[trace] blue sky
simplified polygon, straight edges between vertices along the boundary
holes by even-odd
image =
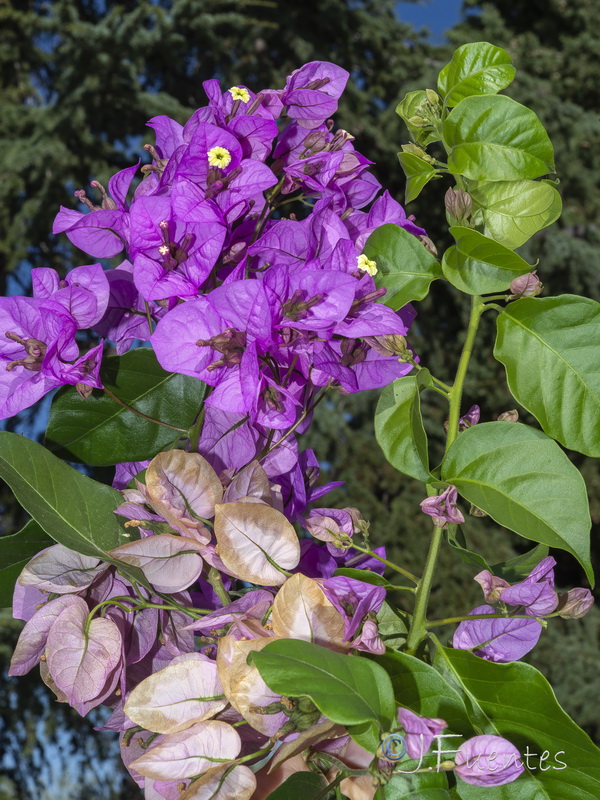
[[[426,27],[430,29],[432,42],[439,43],[444,40],[443,32],[459,20],[462,0],[421,0],[417,3],[411,2],[400,2],[396,3],[397,14],[401,20],[410,23],[417,28]]]

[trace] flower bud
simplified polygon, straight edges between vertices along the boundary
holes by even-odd
[[[423,149],[417,145],[412,143],[408,143],[401,146],[402,151],[414,155],[422,160],[432,164],[435,162],[435,159],[431,156]]]
[[[426,127],[430,125],[430,123],[425,117],[415,115],[407,120],[408,124],[413,127]]]
[[[467,413],[459,418],[459,431],[462,431],[477,424],[480,419],[480,406],[476,405],[471,406]]]
[[[476,506],[472,504],[468,513],[472,516],[479,518],[483,518],[488,516],[486,512]]]
[[[537,296],[542,292],[543,286],[537,275],[536,271],[515,278],[510,284],[510,291],[512,295],[512,299],[527,297],[533,297]]]
[[[419,239],[429,253],[430,253],[435,257],[437,257],[438,253],[437,249],[433,241],[428,236],[424,235],[419,235],[417,238]]]
[[[435,91],[431,89],[426,89],[425,91],[428,102],[435,107],[439,106],[441,99],[439,95]]]
[[[403,356],[408,352],[411,358],[413,357],[412,351],[408,351],[407,340],[403,335],[397,334],[382,335],[367,337],[363,339],[377,352],[381,355],[388,357],[393,356]]]
[[[452,221],[458,224],[462,224],[467,221],[470,216],[472,209],[472,199],[468,193],[459,188],[449,188],[445,194],[444,201],[446,209]]]
[[[570,590],[560,598],[560,604],[558,610],[558,615],[563,618],[568,619],[579,619],[586,615],[595,602],[592,594],[589,589],[579,587]]]
[[[447,528],[448,523],[453,524],[461,524],[465,521],[463,515],[456,505],[457,499],[457,489],[453,486],[448,486],[442,494],[428,497],[420,503],[421,510],[426,514],[433,518],[433,522],[436,527]]]
[[[519,418],[519,414],[516,409],[512,409],[504,412],[498,415],[497,420],[500,421],[513,422],[517,422]]]

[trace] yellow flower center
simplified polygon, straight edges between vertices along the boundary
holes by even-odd
[[[226,168],[230,163],[232,159],[231,154],[225,147],[217,146],[212,148],[207,152],[208,162],[211,167]]]
[[[373,276],[378,272],[376,261],[368,259],[366,255],[362,254],[357,257],[357,267],[362,270]]]
[[[242,87],[234,86],[228,90],[232,96],[234,100],[238,100],[244,103],[249,102],[250,98],[249,92],[246,88]]]

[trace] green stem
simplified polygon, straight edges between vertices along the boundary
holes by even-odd
[[[314,800],[324,800],[331,791],[337,788],[344,779],[347,776],[340,772],[331,783],[326,786],[319,794],[314,797]]]
[[[104,392],[114,401],[127,410],[148,421],[162,426],[176,431],[182,433],[187,433],[187,430],[153,418],[139,411],[122,400],[112,393],[108,388],[104,387]]]
[[[224,606],[229,605],[232,601],[224,587],[221,576],[217,569],[211,566],[208,573],[208,581]]]
[[[484,306],[482,299],[478,296],[472,296],[471,312],[466,337],[453,386],[450,393],[450,400],[449,421],[446,448],[446,452],[457,437],[459,424],[462,396],[464,384],[480,319]]]
[[[199,441],[203,425],[205,413],[205,406],[203,404],[192,426],[189,430],[190,444],[190,452],[197,453],[199,448]]]
[[[419,584],[419,578],[407,570],[380,556],[368,548],[364,548],[352,542],[351,548],[355,549],[372,557],[384,564],[395,571],[401,574],[415,583]]]
[[[148,323],[149,329],[149,334],[152,335],[153,331],[152,321],[153,323],[153,321],[149,303],[148,301],[144,301],[145,305],[145,312]]]
[[[450,404],[448,429],[446,447],[446,453],[458,435],[461,403],[464,384],[480,319],[484,306],[482,299],[478,296],[472,296],[471,312],[466,336],[458,366],[455,381],[449,395]],[[407,653],[414,654],[427,632],[426,614],[437,562],[443,538],[443,528],[434,527],[422,580],[417,587],[415,607],[413,618],[407,640]]]
[[[413,655],[426,634],[426,613],[434,575],[443,536],[442,528],[434,527],[426,562],[423,576],[416,590],[416,596],[415,609],[408,636],[406,652]]]

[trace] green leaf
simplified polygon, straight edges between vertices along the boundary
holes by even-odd
[[[494,355],[505,367],[510,390],[516,400],[535,416],[545,432],[566,447],[594,457],[600,456],[600,304],[590,299],[571,295],[546,298],[525,298],[510,304],[498,315],[496,340]]]
[[[375,415],[375,437],[387,460],[399,471],[425,483],[430,479],[427,439],[423,424],[420,407],[420,389],[418,377],[410,375],[397,379],[391,384],[385,387],[380,397]]]
[[[327,784],[323,776],[319,774],[304,771],[294,773],[287,778],[284,782],[268,795],[267,800],[311,800],[322,797],[322,793]]]
[[[176,430],[149,421],[126,409],[100,390],[95,390],[87,400],[81,399],[74,387],[67,387],[58,393],[52,404],[49,424],[46,434],[48,445],[65,459],[97,466],[105,466],[127,461],[141,461],[151,458],[170,444],[181,434]],[[161,368],[151,348],[137,348],[121,356],[112,356],[105,360],[101,375],[104,385],[118,398],[145,415],[185,430],[191,426],[202,404],[206,385],[192,377],[167,372]]]
[[[432,164],[412,153],[406,152],[399,152],[398,156],[401,166],[405,174],[407,181],[405,192],[405,203],[408,203],[417,198],[426,184],[431,180],[439,176],[438,172]]]
[[[554,171],[553,148],[545,129],[534,112],[510,98],[500,95],[468,97],[461,101],[446,118],[443,128],[445,142],[450,148],[448,167],[451,172],[475,180],[497,181],[516,180],[527,178],[533,179]]]
[[[467,548],[465,538],[461,527],[457,525],[449,525],[444,534],[447,542],[456,552],[463,562],[475,566],[480,570],[487,569],[491,569],[483,556]]]
[[[432,127],[428,126],[424,128],[413,125],[408,121],[416,115],[419,116],[419,107],[427,102],[426,90],[417,90],[406,94],[396,107],[395,111],[404,121],[412,137],[419,145],[423,146],[439,140],[439,135],[433,132]]]
[[[340,568],[335,570],[334,577],[341,576],[352,578],[372,585],[382,586],[388,589],[395,589],[394,585],[382,576],[367,569]]]
[[[469,96],[495,94],[508,86],[514,78],[515,72],[511,58],[505,50],[485,42],[464,44],[456,50],[450,63],[443,68],[438,77],[438,89],[448,107],[457,105],[460,101]]]
[[[451,800],[451,795],[448,789],[448,779],[446,774],[442,773],[431,772],[422,774],[394,774],[391,779],[386,785],[383,796],[387,800]],[[409,770],[408,763],[401,762],[402,769]],[[411,769],[419,769],[418,762],[409,762],[415,765]]]
[[[0,538],[0,595],[0,608],[11,607],[14,588],[17,578],[26,564],[42,550],[54,544],[53,540],[49,538],[43,530],[34,520],[30,520],[21,530],[14,534]]]
[[[397,649],[405,647],[409,629],[410,615],[406,612],[392,606],[385,600],[380,609],[376,615],[379,633],[387,648]]]
[[[527,262],[511,250],[470,228],[456,226],[449,229],[457,244],[445,252],[442,263],[443,275],[459,290],[472,295],[476,295],[507,290],[512,280],[521,275],[531,272],[532,268]]]
[[[512,584],[519,582],[528,575],[539,562],[548,555],[548,547],[544,545],[538,544],[534,548],[523,554],[506,561],[495,564],[489,568],[492,574],[502,578]]]
[[[392,224],[384,224],[372,233],[365,244],[364,252],[370,260],[375,260],[378,269],[375,280],[377,287],[385,287],[387,291],[381,302],[395,310],[414,300],[421,300],[427,295],[431,282],[442,277],[442,271],[438,261],[417,238],[399,226]]]
[[[561,214],[562,202],[559,193],[548,181],[514,180],[512,181],[480,182],[469,188],[469,193],[474,202],[474,214],[480,211],[484,234],[511,249],[519,247],[537,232],[555,222]]]
[[[566,550],[575,556],[585,569],[589,580],[593,581],[593,572],[589,558],[589,534],[591,525],[585,484],[581,475],[558,445],[539,431],[519,423],[491,422],[476,425],[461,433],[451,446],[442,463],[441,472],[443,480],[455,486],[462,496],[486,512],[498,523],[533,541]]]
[[[384,668],[391,680],[396,701],[400,706],[408,708],[421,716],[444,719],[452,732],[469,736],[473,735],[473,730],[463,698],[444,678],[434,667],[415,657],[401,652],[387,650],[385,654],[371,657],[375,662]]]
[[[126,577],[135,579],[144,585],[148,585],[143,575],[138,569],[124,565],[107,556],[107,551],[132,540],[119,523],[118,518],[113,512],[124,501],[120,493],[83,475],[52,454],[38,443],[12,433],[0,432],[0,478],[8,484],[21,505],[48,535],[57,542],[77,552],[119,565],[119,569]]]
[[[523,755],[529,746],[529,753],[538,755],[529,759],[532,769],[505,787],[486,787],[484,796],[479,787],[463,788],[468,785],[458,781],[459,798],[478,800],[483,796],[490,800],[596,800],[600,795],[600,751],[589,738],[568,716],[559,705],[551,687],[541,673],[531,666],[523,663],[497,664],[477,657],[466,651],[440,647],[436,651],[435,666],[463,697],[472,719],[481,727],[483,733],[502,736],[517,746]],[[550,755],[540,769],[540,757],[546,750]],[[567,765],[561,769],[558,759]]]
[[[395,717],[395,705],[392,685],[384,669],[364,658],[340,654],[306,641],[290,639],[279,639],[272,642],[259,652],[252,652],[251,658],[267,685],[274,691],[289,697],[308,696],[322,713],[332,721],[345,725],[356,725],[362,723],[376,723],[384,731],[389,729]]]

